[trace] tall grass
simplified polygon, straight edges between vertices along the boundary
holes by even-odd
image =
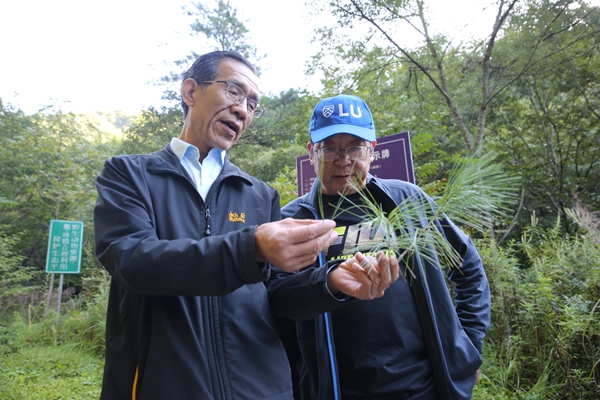
[[[99,397],[102,377],[106,310],[108,294],[108,280],[105,273],[99,273],[97,277],[87,280],[84,289],[78,298],[66,301],[60,316],[53,311],[45,313],[45,302],[30,303],[26,312],[15,312],[12,316],[3,318],[0,328],[0,399],[75,399],[93,399]],[[38,300],[44,296],[32,296]]]
[[[497,248],[490,240],[479,240],[477,245],[482,255],[491,286],[493,303],[492,326],[486,340],[482,381],[476,388],[474,399],[599,399],[600,393],[600,243],[596,232],[584,232],[574,235],[566,235],[559,230],[560,221],[551,229],[538,228],[537,220],[533,217],[531,226],[525,230],[521,242],[511,242],[506,248]]]

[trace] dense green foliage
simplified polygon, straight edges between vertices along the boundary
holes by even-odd
[[[323,79],[319,95],[296,89],[260,99],[268,113],[254,122],[228,155],[235,164],[279,189],[283,205],[296,197],[295,157],[306,152],[310,114],[319,97],[347,93],[363,96],[373,112],[379,137],[409,130],[418,183],[436,197],[458,158],[495,152],[502,169],[521,179],[523,198],[508,207],[512,218],[501,220],[485,236],[474,232],[493,291],[493,323],[485,344],[481,383],[475,388],[475,399],[594,399],[600,397],[600,218],[600,185],[600,10],[581,1],[563,0],[501,1],[494,3],[499,12],[487,38],[462,41],[428,33],[426,1],[414,0],[332,0],[315,2],[314,10],[330,15],[338,22],[318,31],[318,52],[308,73],[322,73]],[[105,159],[119,153],[146,153],[158,150],[179,134],[183,118],[178,106],[144,110],[136,117],[121,114],[82,116],[46,109],[29,116],[0,100],[0,399],[97,398],[100,388],[108,278],[94,256],[92,214],[96,193],[93,182]],[[56,280],[50,304],[47,308],[48,277],[44,272],[49,222],[53,218],[85,221],[82,275],[65,277],[70,289],[64,294],[60,317],[56,313]],[[230,4],[220,1],[213,11],[201,4],[194,5],[192,31],[203,34],[220,48],[232,45],[224,35],[231,24],[236,45],[256,61],[256,49],[245,42],[245,32]],[[423,41],[410,47],[394,28],[410,22]],[[166,87],[165,97],[176,101],[179,96]],[[176,65],[188,63],[193,54]]]
[[[600,360],[600,246],[597,230],[569,236],[560,230],[560,220],[552,228],[540,228],[534,218],[531,226],[524,230],[522,240],[499,249],[492,241],[479,240],[477,245],[482,255],[491,286],[493,302],[493,324],[487,337],[484,352],[483,379],[475,391],[484,399],[538,398],[543,399],[594,399],[600,397],[600,372],[598,368]]]
[[[3,317],[0,326],[0,398],[9,400],[50,399],[91,399],[99,397],[102,378],[105,322],[108,293],[108,281],[105,274],[100,273],[97,278],[87,281],[88,290],[65,304],[68,311],[59,317],[53,312],[45,316],[43,304],[29,304],[26,313],[16,313],[9,318]]]
[[[451,156],[457,154],[480,155],[493,149],[501,154],[510,169],[523,177],[525,195],[517,229],[528,221],[534,211],[545,225],[559,215],[566,231],[571,228],[563,210],[572,206],[575,196],[595,210],[600,208],[600,198],[595,187],[600,165],[600,144],[597,138],[600,120],[598,96],[600,85],[598,71],[600,36],[600,9],[588,5],[583,1],[559,0],[500,1],[493,5],[499,11],[487,38],[464,41],[448,35],[430,35],[426,3],[420,0],[393,1],[330,0],[313,2],[316,12],[332,13],[338,22],[319,29],[320,52],[314,58],[312,71],[323,70],[325,93],[347,92],[361,95],[374,110],[380,136],[410,130],[418,183],[427,184],[444,177],[451,166]],[[406,28],[422,41],[422,45],[412,47],[400,28]],[[356,36],[355,31],[368,33]]]

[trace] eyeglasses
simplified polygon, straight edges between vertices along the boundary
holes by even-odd
[[[334,148],[325,148],[315,149],[314,151],[321,154],[321,161],[329,162],[337,160],[341,151],[344,151],[348,158],[352,161],[363,159],[367,157],[371,148],[370,146],[352,146],[344,149]]]
[[[213,81],[204,81],[204,83],[220,83],[227,84],[226,92],[226,96],[236,104],[240,104],[247,98],[247,110],[254,118],[258,119],[264,114],[265,108],[255,100],[248,97],[248,95],[238,86],[228,81],[224,80],[217,80]]]

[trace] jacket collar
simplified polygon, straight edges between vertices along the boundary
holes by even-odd
[[[173,151],[169,145],[168,145],[160,150],[149,155],[149,160],[146,168],[149,173],[171,173],[182,176],[187,177],[187,173],[181,163],[180,159]],[[222,171],[217,180],[218,181],[231,177],[237,177],[244,180],[249,186],[253,185],[249,175],[241,170],[236,166],[226,157]]]

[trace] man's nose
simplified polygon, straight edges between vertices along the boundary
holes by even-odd
[[[246,118],[249,114],[248,109],[247,98],[245,98],[242,102],[238,103],[233,102],[232,107],[233,113],[237,114],[238,115],[242,118]]]
[[[340,149],[339,152],[338,157],[336,161],[339,165],[346,165],[350,163],[351,163],[350,157],[348,155],[345,149]]]

